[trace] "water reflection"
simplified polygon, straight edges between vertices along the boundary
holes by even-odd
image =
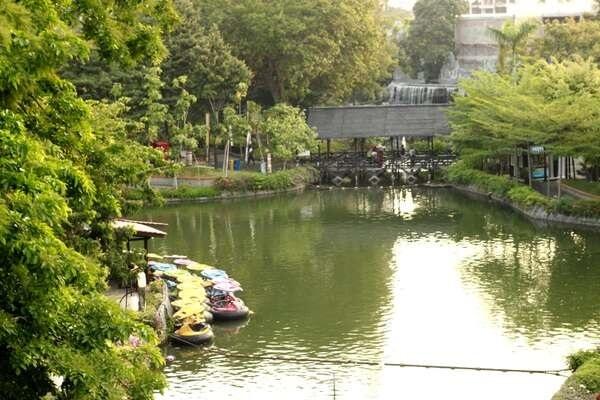
[[[223,398],[277,397],[286,386],[285,398],[331,398],[334,380],[337,398],[358,399],[381,399],[400,396],[413,399],[428,398],[501,399],[510,398],[547,399],[562,381],[555,377],[349,366],[228,358],[220,350],[251,356],[318,357],[326,359],[351,358],[383,361],[546,369],[560,368],[570,350],[595,344],[600,337],[600,295],[599,234],[539,228],[510,211],[445,190],[353,190],[306,193],[302,195],[216,204],[186,205],[149,211],[137,216],[169,223],[168,239],[152,243],[156,252],[178,252],[228,270],[245,286],[244,298],[257,314],[244,326],[214,328],[218,336],[213,351],[171,348],[178,360],[167,368],[170,386],[164,398],[175,399],[216,394]]]

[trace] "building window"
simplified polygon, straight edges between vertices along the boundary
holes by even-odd
[[[507,3],[515,4],[515,0],[476,0],[470,2],[470,6],[469,15],[476,15],[485,14],[489,15],[494,14],[506,14],[508,11]]]

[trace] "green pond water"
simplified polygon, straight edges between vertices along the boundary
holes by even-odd
[[[578,349],[600,345],[600,234],[576,230],[538,227],[511,211],[447,190],[407,190],[336,190],[214,204],[190,204],[145,211],[134,217],[169,223],[168,237],[151,242],[153,252],[185,254],[196,260],[223,268],[245,287],[241,296],[256,314],[246,323],[213,326],[217,337],[211,348],[167,347],[164,352],[177,358],[165,368],[169,387],[156,399],[332,399],[549,399],[566,378],[558,376],[338,364],[335,360],[346,360],[523,369],[564,369],[566,355]],[[324,362],[295,362],[290,358],[316,358]]]

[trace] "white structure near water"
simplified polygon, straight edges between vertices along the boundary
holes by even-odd
[[[469,12],[464,17],[476,16],[512,16],[518,18],[541,18],[574,17],[578,17],[584,14],[593,12],[593,0],[547,0],[543,1],[535,0],[473,0],[469,2]]]
[[[469,75],[473,71],[482,69],[491,71],[495,70],[498,56],[498,48],[496,43],[489,33],[489,28],[501,28],[504,23],[509,20],[516,21],[530,19],[547,20],[567,18],[581,18],[586,14],[594,12],[594,0],[472,0],[469,4],[469,13],[460,17],[457,23],[455,34],[456,46],[456,63],[454,75],[461,77]]]
[[[422,81],[410,79],[399,71],[395,73],[393,81],[388,87],[390,104],[446,104],[455,90],[456,83],[462,78],[469,76],[475,71],[480,70],[495,71],[497,63],[499,51],[497,43],[489,32],[489,28],[500,29],[506,21],[521,21],[529,19],[546,20],[570,18],[581,18],[586,14],[594,12],[594,0],[470,0],[469,5],[469,12],[458,19],[455,30],[455,52],[449,55],[447,62],[442,70],[437,84],[424,85]]]

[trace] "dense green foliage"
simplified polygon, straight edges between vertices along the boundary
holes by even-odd
[[[455,50],[455,37],[454,32],[457,18],[467,10],[467,2],[463,0],[418,0],[413,7],[414,19],[411,23],[407,35],[400,41],[401,51],[407,58],[405,68],[415,77],[422,73],[426,82],[431,82],[439,79],[441,69],[451,53]]]
[[[544,146],[548,152],[560,155],[580,156],[592,163],[597,162],[600,151],[600,116],[597,112],[600,106],[600,68],[591,62],[580,60],[549,64],[543,60],[522,68],[516,81],[508,77],[482,72],[475,74],[474,78],[461,81],[461,87],[467,95],[455,97],[455,107],[448,113],[453,131],[452,138],[464,158],[472,165],[479,165],[486,159],[514,154],[516,147],[532,144]]]
[[[164,77],[165,82],[171,82],[181,76],[187,76],[184,88],[198,99],[191,111],[190,115],[193,122],[203,122],[205,112],[218,113],[228,104],[239,104],[245,96],[251,80],[252,74],[244,62],[233,55],[230,46],[225,42],[218,29],[214,26],[204,27],[205,16],[199,14],[192,1],[186,0],[177,0],[176,4],[181,16],[181,22],[173,32],[169,34],[166,44],[170,54],[163,65]],[[171,93],[173,89],[167,88],[167,92]],[[175,104],[172,99],[170,103]]]
[[[256,75],[252,90],[253,97],[265,105],[282,102],[307,106],[312,104],[345,101],[353,98],[359,94],[366,98],[378,95],[382,81],[390,77],[394,50],[391,39],[386,36],[382,5],[380,0],[308,0],[300,1],[278,0],[224,0],[217,2],[210,0],[196,0],[200,15],[207,27],[216,24],[236,55],[246,63]]]
[[[509,199],[519,205],[524,206],[540,206],[549,209],[552,205],[552,200],[546,197],[532,189],[516,182],[504,176],[496,176],[474,169],[470,168],[463,162],[459,162],[448,168],[447,180],[452,183],[463,185],[472,185],[487,193],[491,193],[501,198]]]
[[[293,107],[283,104],[279,104],[264,112],[263,120],[261,126],[261,131],[265,138],[265,145],[274,156],[280,159],[289,160],[299,153],[308,150],[314,150],[316,146],[316,132],[308,126],[304,112]]]
[[[261,174],[244,172],[236,173],[228,177],[221,177],[216,180],[216,187],[225,191],[270,191],[290,189],[301,185],[305,185],[311,183],[315,180],[316,171],[311,168],[297,168],[284,171],[279,171],[269,175],[265,175]]]
[[[488,28],[489,32],[498,44],[499,48],[497,71],[500,73],[509,73],[515,75],[520,62],[520,57],[524,50],[528,40],[538,27],[537,21],[527,21],[520,23],[516,23],[512,21],[507,21],[501,29],[493,28]]]
[[[161,33],[174,19],[169,1],[52,3],[48,2],[19,2],[8,0],[0,8],[0,251],[3,255],[3,278],[0,282],[0,390],[4,399],[34,399],[48,394],[67,399],[148,399],[164,384],[160,369],[162,358],[154,347],[155,337],[152,331],[138,322],[103,295],[107,270],[103,264],[113,236],[108,222],[122,212],[123,186],[142,184],[162,159],[155,152],[127,139],[121,118],[122,104],[87,103],[77,96],[72,85],[56,73],[72,60],[84,60],[93,45],[99,56],[130,65],[143,58],[151,62],[160,60],[164,50],[160,38]],[[138,347],[127,345],[129,334],[141,336],[144,344]],[[51,375],[64,377],[63,385],[59,389],[50,381]]]
[[[554,59],[560,61],[569,60],[576,56],[585,59],[591,58],[596,63],[600,63],[600,20],[586,19],[582,21],[577,21],[570,19],[565,22],[555,21],[544,25],[544,34],[536,40],[530,51],[530,56],[549,60]]]
[[[396,50],[391,36],[396,22],[384,9],[380,1],[332,0],[313,0],[300,2],[252,0],[237,1],[176,0],[175,5],[180,16],[173,30],[164,34],[167,56],[162,63],[158,57],[150,57],[136,64],[103,57],[103,52],[92,49],[90,60],[73,59],[62,70],[85,99],[118,101],[126,106],[122,116],[127,122],[127,136],[147,145],[160,140],[171,143],[171,157],[177,160],[193,151],[198,159],[209,154],[207,146],[215,150],[210,158],[216,159],[217,147],[224,148],[229,137],[236,149],[243,151],[248,131],[252,133],[255,152],[263,159],[268,149],[275,157],[290,159],[296,152],[311,149],[314,145],[299,108],[293,109],[283,104],[307,106],[318,103],[331,103],[379,100],[383,94],[383,86],[391,76]],[[210,118],[210,124],[206,126],[206,113]],[[252,105],[246,98],[257,100]],[[156,48],[163,52],[162,44]]]

